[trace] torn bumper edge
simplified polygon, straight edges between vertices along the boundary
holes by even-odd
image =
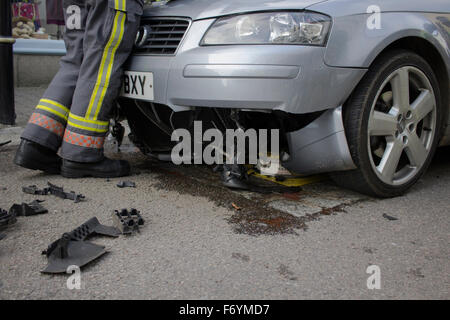
[[[352,158],[349,148],[344,127],[342,113],[342,106],[326,111],[323,115],[303,129],[288,134],[288,139],[290,151],[290,161],[283,162],[283,166],[292,172],[299,174],[316,174],[329,172],[353,170],[356,166]]]

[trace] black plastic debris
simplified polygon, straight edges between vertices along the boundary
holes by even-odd
[[[129,212],[127,209],[123,209],[122,211],[116,210],[113,215],[114,225],[119,229],[122,234],[127,235],[131,234],[134,232],[139,232],[139,228],[143,226],[146,223],[140,214],[140,212],[135,209],[131,209]]]
[[[80,202],[84,200],[85,200],[85,196],[81,194],[77,194],[73,191],[69,192],[65,192],[63,188],[52,184],[50,182],[48,183],[49,187],[49,192],[52,196],[53,195],[62,199],[68,199],[73,201],[76,203]]]
[[[11,143],[13,141],[10,140],[5,142],[0,143],[0,147],[6,146],[7,145]]]
[[[16,217],[13,213],[9,212],[9,213],[6,211],[0,208],[0,230],[4,230],[18,221]]]
[[[386,214],[383,214],[383,217],[388,220],[391,221],[398,221],[399,219],[395,217],[390,216]]]
[[[49,262],[46,268],[42,273],[54,274],[66,272],[69,266],[75,265],[81,268],[87,264],[95,260],[106,253],[105,247],[96,245],[85,241],[88,237],[95,235],[100,235],[112,237],[117,237],[121,234],[117,228],[101,225],[97,218],[92,218],[84,224],[69,233],[65,233],[61,238],[51,244],[42,254],[47,256]]]
[[[76,241],[84,241],[89,237],[95,235],[101,235],[111,237],[119,237],[121,233],[117,228],[101,225],[98,218],[94,217],[79,227],[75,229],[69,233],[67,233],[70,237],[71,240]],[[51,253],[52,249],[56,243],[56,242],[51,245],[48,248],[43,254],[47,254]]]
[[[117,187],[122,188],[136,188],[136,183],[129,181],[123,181],[118,184],[117,183]]]
[[[41,272],[47,274],[53,274],[66,273],[70,266],[75,266],[82,267],[104,255],[107,252],[105,247],[96,245],[88,242],[71,240],[69,234],[64,234],[63,237],[56,242],[52,251],[48,255],[48,266]]]
[[[76,203],[78,203],[84,200],[85,200],[85,196],[81,194],[77,194],[73,191],[69,192],[65,192],[63,188],[52,184],[48,182],[49,187],[42,189],[37,188],[35,185],[27,187],[23,187],[22,189],[24,193],[34,195],[53,195],[62,199],[66,199],[74,201]]]
[[[9,213],[13,213],[16,217],[20,216],[25,217],[39,215],[48,213],[48,210],[41,205],[39,200],[36,200],[29,204],[24,203],[20,204],[15,204],[10,208]]]
[[[49,188],[39,189],[38,189],[36,185],[32,185],[34,186],[24,187],[23,186],[22,191],[27,194],[34,195],[48,195],[50,191]]]

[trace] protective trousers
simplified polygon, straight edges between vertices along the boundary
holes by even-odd
[[[123,67],[132,50],[143,10],[143,0],[64,0],[64,15],[66,26],[64,39],[67,51],[66,56],[61,59],[60,69],[43,96],[31,117],[22,137],[49,148],[57,152],[60,148],[60,155],[65,159],[78,162],[95,162],[103,160],[103,145],[109,129],[109,118],[116,98],[121,88]]]

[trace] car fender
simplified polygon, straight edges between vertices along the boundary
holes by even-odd
[[[335,18],[324,58],[327,65],[337,67],[353,67],[368,68],[381,52],[394,42],[403,38],[412,37],[422,38],[434,46],[439,52],[447,67],[447,71],[450,75],[450,51],[448,41],[449,36],[447,31],[443,28],[438,27],[433,20],[439,19],[450,21],[450,14],[441,15],[437,14],[407,13],[391,12],[389,13],[380,13],[380,29],[372,29],[368,27],[368,22],[371,17],[371,14],[365,14]]]

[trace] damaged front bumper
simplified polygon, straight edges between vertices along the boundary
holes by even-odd
[[[146,100],[138,97],[140,108],[155,114],[154,119],[159,120],[158,113],[167,113],[166,106],[173,113],[178,113],[208,109],[238,110],[247,112],[264,113],[282,112],[289,116],[306,116],[320,112],[321,116],[301,129],[286,132],[289,146],[289,159],[284,165],[292,172],[305,175],[324,172],[350,170],[355,168],[348,147],[343,126],[341,107],[365,73],[366,69],[329,67],[324,61],[325,48],[316,46],[284,45],[252,45],[200,46],[202,37],[214,21],[214,18],[192,22],[183,40],[174,55],[153,55],[141,53],[132,55],[125,71],[152,73],[153,100]],[[159,127],[167,134],[169,130],[176,129],[168,122]],[[136,103],[124,97],[120,104],[127,108]],[[151,154],[160,158],[167,158],[167,154],[163,155],[152,151]]]
[[[342,104],[365,73],[364,69],[350,68],[339,68],[327,66],[324,61],[325,47],[290,45],[241,45],[219,46],[199,46],[202,38],[215,19],[193,21],[175,55],[134,54],[125,69],[129,71],[153,73],[154,103],[166,105],[175,111],[184,111],[194,107],[249,109],[256,110],[277,110],[297,114],[304,114],[333,108]]]

